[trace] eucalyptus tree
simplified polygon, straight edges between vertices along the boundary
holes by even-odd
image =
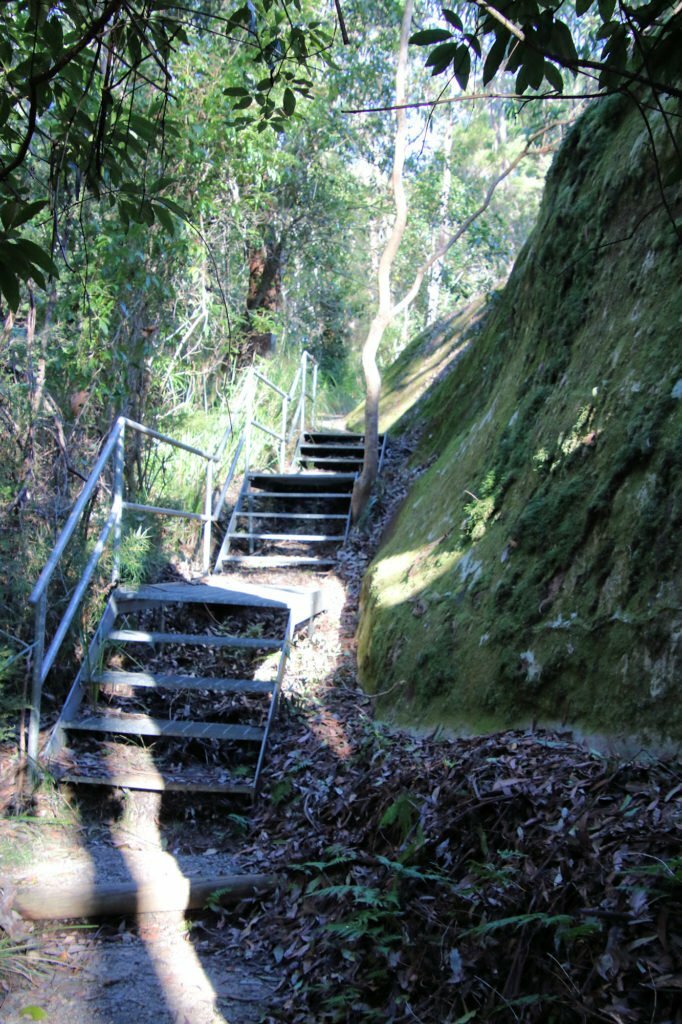
[[[523,96],[549,85],[542,98],[564,96],[564,73],[587,78],[592,89],[580,91],[579,95],[601,95],[614,91],[625,92],[642,111],[655,150],[654,136],[645,107],[659,113],[679,155],[675,131],[670,122],[674,112],[664,106],[666,100],[682,98],[679,82],[679,51],[682,40],[682,27],[678,4],[660,0],[635,8],[610,0],[601,0],[593,11],[592,0],[578,0],[567,19],[560,5],[524,0],[513,0],[497,5],[484,0],[464,0],[454,8],[441,8],[442,27],[422,28],[410,37],[413,44],[429,48],[426,66],[434,77],[445,75],[464,92],[481,66],[483,88],[500,76],[516,75],[512,95]],[[467,216],[449,238],[440,239],[433,254],[418,268],[411,286],[398,302],[391,298],[390,272],[406,224],[406,202],[402,178],[405,112],[414,105],[405,98],[400,66],[405,59],[401,51],[396,84],[395,112],[397,121],[393,186],[396,209],[393,234],[386,249],[380,275],[378,310],[367,337],[363,354],[366,383],[364,466],[354,492],[353,508],[356,519],[365,505],[376,475],[377,455],[379,377],[376,357],[381,338],[389,322],[417,294],[425,274],[454,244],[489,205],[496,188],[518,164],[536,138],[544,138],[546,126],[528,140],[520,154],[494,177],[479,208]],[[659,168],[661,199],[669,211],[672,227],[682,239],[664,190],[682,175],[682,157],[665,182]],[[429,101],[420,99],[416,106],[429,106]]]

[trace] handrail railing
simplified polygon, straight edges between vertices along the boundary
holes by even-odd
[[[237,441],[227,476],[215,503],[213,499],[213,471],[221,462],[235,429],[232,419],[213,454],[191,445],[123,416],[118,417],[79,495],[29,598],[35,609],[35,640],[33,648],[32,696],[27,749],[30,761],[37,764],[42,689],[104,551],[113,532],[113,561],[112,582],[117,584],[120,574],[120,549],[122,537],[122,518],[125,510],[182,517],[203,522],[202,562],[204,573],[209,570],[212,538],[212,526],[220,517],[240,460],[244,455],[246,473],[249,469],[252,428],[263,431],[277,441],[280,472],[284,468],[287,446],[298,424],[301,435],[305,427],[305,399],[309,396],[313,416],[317,393],[317,363],[304,351],[290,391],[286,392],[252,366],[240,405],[246,405],[243,430]],[[203,512],[124,501],[124,462],[126,429],[197,456],[205,462],[205,479]],[[112,504],[107,518],[47,650],[45,650],[48,588],[53,575],[103,474],[113,459]],[[276,430],[254,420],[257,383],[262,383],[281,398],[281,428]],[[307,372],[309,361],[313,366],[311,394],[307,397]],[[300,387],[299,401],[289,427],[289,414],[294,397]]]

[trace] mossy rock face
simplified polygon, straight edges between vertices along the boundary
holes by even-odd
[[[640,737],[645,744],[678,746],[682,737],[682,351],[682,252],[661,197],[648,133],[639,113],[617,98],[595,104],[570,133],[551,170],[538,222],[503,291],[476,314],[476,330],[442,339],[458,357],[415,407],[404,412],[395,429],[420,421],[425,425],[415,460],[436,459],[413,487],[365,580],[359,634],[360,671],[367,689],[390,693],[379,701],[379,711],[408,723],[478,730],[537,721],[564,722],[589,733]],[[392,409],[405,372],[414,377],[422,338],[390,378],[384,401]],[[656,128],[657,155],[661,167],[675,154],[667,136]],[[679,183],[666,189],[667,208],[680,219],[682,191]]]

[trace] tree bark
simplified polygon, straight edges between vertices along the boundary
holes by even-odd
[[[242,363],[250,363],[255,355],[268,356],[273,353],[273,334],[256,329],[254,325],[254,314],[263,311],[275,313],[279,310],[281,302],[281,272],[284,243],[284,236],[248,249],[249,275],[249,285],[246,304],[246,317],[248,326],[241,357]]]
[[[451,163],[453,143],[453,106],[447,108],[444,124],[443,141],[443,173],[441,181],[440,206],[440,224],[434,239],[434,248],[438,248],[445,241],[449,219],[449,208],[452,178]],[[432,265],[429,278],[428,293],[428,305],[427,322],[431,322],[438,318],[441,287],[441,276],[442,268],[439,260]]]
[[[393,228],[381,257],[378,270],[378,310],[371,324],[362,351],[362,363],[366,386],[364,456],[362,471],[355,484],[352,497],[352,519],[357,521],[366,505],[375,482],[378,470],[378,425],[381,378],[377,362],[377,352],[385,331],[393,316],[393,306],[391,292],[391,270],[403,236],[407,220],[407,202],[403,181],[403,173],[407,136],[406,114],[403,108],[396,111],[396,129],[392,178],[392,188],[396,212]],[[404,104],[406,92],[405,86],[410,28],[412,18],[413,0],[406,0],[401,26],[398,60],[396,71],[396,106]]]

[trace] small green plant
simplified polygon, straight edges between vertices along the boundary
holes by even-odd
[[[294,789],[292,781],[287,777],[276,782],[272,787],[270,794],[270,800],[274,807],[278,807],[290,798]]]
[[[150,579],[155,569],[159,568],[163,560],[159,552],[158,540],[154,535],[152,530],[139,525],[135,528],[125,531],[120,548],[120,571],[121,579],[128,583],[138,585],[146,579]]]
[[[14,940],[4,936],[0,936],[0,983],[4,977],[18,977],[28,982],[32,982],[39,976],[46,973],[59,964],[55,958],[41,952],[34,942],[30,940]],[[39,1016],[32,1019],[44,1019]]]
[[[624,873],[627,878],[639,878],[650,883],[651,889],[656,896],[673,896],[682,897],[682,856],[674,856],[667,859],[651,857],[651,864],[640,864],[627,869]],[[631,888],[628,880],[623,887]]]
[[[27,1017],[33,1020],[43,1020],[48,1018],[48,1014],[42,1007],[35,1005],[30,1005],[23,1008],[18,1014],[22,1017]]]
[[[230,813],[227,817],[228,822],[229,822],[234,833],[242,837],[248,834],[250,823],[249,819],[245,816],[234,813]]]

